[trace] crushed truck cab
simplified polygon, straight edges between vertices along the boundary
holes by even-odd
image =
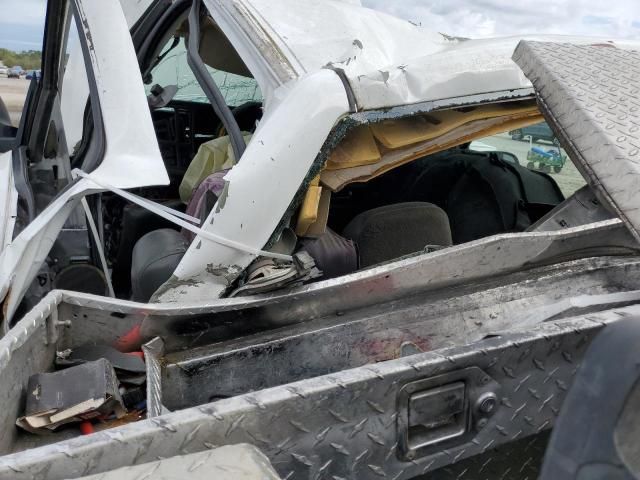
[[[3,331],[51,289],[60,288],[153,302],[204,302],[219,298],[280,290],[323,278],[307,260],[343,274],[358,271],[327,265],[326,259],[293,258],[306,242],[343,226],[366,206],[349,206],[350,212],[339,213],[350,186],[365,183],[410,162],[500,131],[512,130],[541,120],[529,82],[510,57],[518,39],[458,41],[349,2],[237,1],[205,1],[191,14],[191,2],[156,2],[127,8],[68,5],[65,11],[78,26],[79,44],[62,71],[58,45],[64,45],[64,32],[49,42],[49,73],[33,93],[11,159],[14,168],[5,170],[7,207],[3,219],[5,244],[0,255],[0,291],[3,297]],[[192,194],[207,176],[216,174],[223,186],[216,191],[198,192],[199,204],[187,207]],[[141,243],[134,263],[134,246],[155,228],[184,229],[189,242],[171,233]],[[210,150],[223,141],[221,160],[209,162]],[[134,295],[132,284],[143,283],[154,295]],[[370,203],[369,209],[405,200],[399,197]],[[419,250],[413,247],[388,254],[385,261]],[[61,21],[63,11],[49,10],[49,22]],[[123,32],[131,27],[132,37],[119,33],[115,45],[115,25]],[[561,199],[548,197],[542,203],[557,204]],[[587,44],[588,39],[562,39]],[[423,200],[419,193],[406,200]],[[402,188],[397,182],[385,188]],[[72,281],[82,275],[87,281]]]
[[[0,478],[79,478],[129,467],[131,477],[145,465],[177,473],[211,447],[211,468],[226,468],[225,450],[251,459],[247,475],[289,478],[438,478],[445,471],[468,479],[491,463],[491,475],[525,479],[537,474],[546,442],[579,364],[594,337],[621,316],[638,315],[639,250],[635,182],[637,77],[621,70],[639,68],[638,43],[573,37],[521,37],[481,40],[455,39],[344,0],[152,0],[125,2],[49,1],[42,77],[33,81],[17,133],[0,157],[0,298],[2,302],[0,367],[1,402]],[[526,159],[508,133],[547,121],[569,160],[562,173],[576,171],[569,190],[563,178],[520,165]],[[118,381],[121,389],[61,392],[72,368]],[[46,408],[39,404],[43,386],[47,397],[67,400]],[[124,352],[145,359],[132,374]],[[78,438],[80,427],[100,431]],[[618,67],[621,81],[610,82]]]

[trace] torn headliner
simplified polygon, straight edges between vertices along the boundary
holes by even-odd
[[[525,102],[535,99],[533,88],[528,88],[517,91],[498,91],[484,94],[464,96],[389,108],[351,113],[342,117],[332,129],[315,159],[312,166],[268,242],[264,249],[270,249],[280,237],[284,229],[288,227],[297,209],[300,205],[312,180],[325,168],[329,159],[336,148],[351,132],[360,127],[377,123],[384,121],[414,116],[453,108],[468,107],[474,107],[517,100]],[[467,139],[461,139],[459,143],[464,143]],[[419,157],[414,157],[407,161],[412,161]],[[452,146],[448,145],[443,150]]]
[[[363,126],[379,124],[386,121],[412,117],[464,107],[482,107],[495,104],[510,103],[526,104],[531,102],[535,97],[532,89],[524,89],[515,93],[511,91],[500,91],[487,94],[458,97],[391,108],[352,113],[342,118],[333,129],[318,156],[314,165],[320,165],[314,172],[320,171],[326,168],[327,162],[333,151],[351,132]],[[460,141],[450,140],[440,148],[432,148],[427,152],[423,154],[407,152],[407,160],[398,163],[373,175],[377,176],[412,160],[470,141],[468,135],[460,135]],[[367,181],[374,177],[366,178],[355,176],[335,190],[339,190],[349,183],[360,181]],[[539,122],[540,117],[531,117],[527,124]],[[481,132],[472,135],[474,139],[486,136]],[[298,206],[294,201],[291,208]],[[397,154],[402,154],[399,149]],[[505,127],[505,131],[510,129]]]

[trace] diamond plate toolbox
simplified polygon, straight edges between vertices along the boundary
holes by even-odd
[[[524,41],[516,48],[513,58],[534,86],[540,109],[548,123],[552,125],[562,145],[592,186],[628,226],[636,238],[640,240],[640,207],[637,192],[640,173],[640,105],[638,99],[640,88],[640,51],[619,49],[610,44],[580,45]]]
[[[433,472],[443,467],[469,464],[474,470],[458,470],[455,478],[485,478],[474,474],[488,468],[495,448],[508,449],[510,445],[539,443],[540,433],[551,428],[582,356],[593,338],[605,323],[640,312],[639,307],[627,307],[556,322],[548,322],[526,332],[504,334],[469,345],[413,355],[259,391],[171,413],[126,426],[6,456],[0,458],[0,479],[61,479],[108,471],[121,466],[143,463],[231,444],[251,443],[264,452],[283,479],[406,479]],[[503,478],[531,478],[532,455],[517,456],[522,464],[509,466],[510,475]]]

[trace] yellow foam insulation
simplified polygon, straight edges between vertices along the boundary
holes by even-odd
[[[501,103],[471,108],[446,110],[423,115],[419,115],[381,122],[370,126],[371,130],[376,139],[387,149],[395,149],[436,138],[441,136],[466,124],[479,120],[509,116],[524,116],[538,112],[536,104],[532,102],[512,102],[510,103]]]
[[[328,160],[325,169],[330,170],[342,169],[377,163],[382,158],[377,143],[369,126],[362,127],[353,129],[339,145],[335,149]]]
[[[435,112],[431,116],[454,122],[454,128],[431,121],[424,123],[416,117],[392,121],[386,128],[383,121],[376,130],[372,127],[373,135],[383,144],[378,147],[382,157],[376,163],[366,164],[340,169],[326,169],[321,172],[321,184],[334,191],[338,191],[348,184],[355,182],[365,182],[390,170],[414,160],[470,141],[545,121],[536,106],[530,103],[525,106],[496,108],[497,106],[480,107],[471,111],[463,112],[462,116],[457,114],[451,115],[451,111]],[[406,133],[401,132],[403,124],[407,128]],[[421,125],[425,131],[418,131],[417,125]],[[439,133],[434,135],[432,129]],[[480,115],[483,111],[486,115]]]
[[[326,232],[328,216],[330,207],[331,191],[326,188],[322,188],[319,204],[316,216],[316,221],[310,225],[304,234],[305,237],[317,238]]]
[[[295,232],[299,236],[309,236],[309,232],[314,227],[313,232],[317,233],[320,229],[320,233],[324,233],[324,229],[326,225],[326,218],[323,219],[324,213],[320,208],[321,204],[323,189],[319,184],[320,180],[320,176],[316,176],[311,182],[309,186],[299,212]],[[328,215],[328,203],[326,204],[327,210],[326,214]],[[325,204],[329,199],[325,198]],[[324,220],[324,225],[317,225],[322,223]]]

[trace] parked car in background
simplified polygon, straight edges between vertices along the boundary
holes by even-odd
[[[515,154],[508,152],[498,151],[495,147],[480,141],[476,141],[471,142],[469,146],[469,151],[482,152],[492,152],[502,161],[512,164],[516,165],[520,165],[518,158]]]
[[[19,78],[23,71],[22,67],[18,66],[13,66],[15,67],[10,68],[7,74],[8,78]]]
[[[41,71],[39,70],[31,70],[27,72],[25,76],[25,79],[30,80],[35,77],[37,79],[39,79],[41,75]]]
[[[509,134],[513,140],[524,140],[528,137],[531,137],[532,141],[545,140],[559,146],[559,142],[549,126],[544,122],[537,124],[510,131]]]
[[[0,75],[6,76],[7,74],[8,76],[8,68],[4,66],[0,66]]]

